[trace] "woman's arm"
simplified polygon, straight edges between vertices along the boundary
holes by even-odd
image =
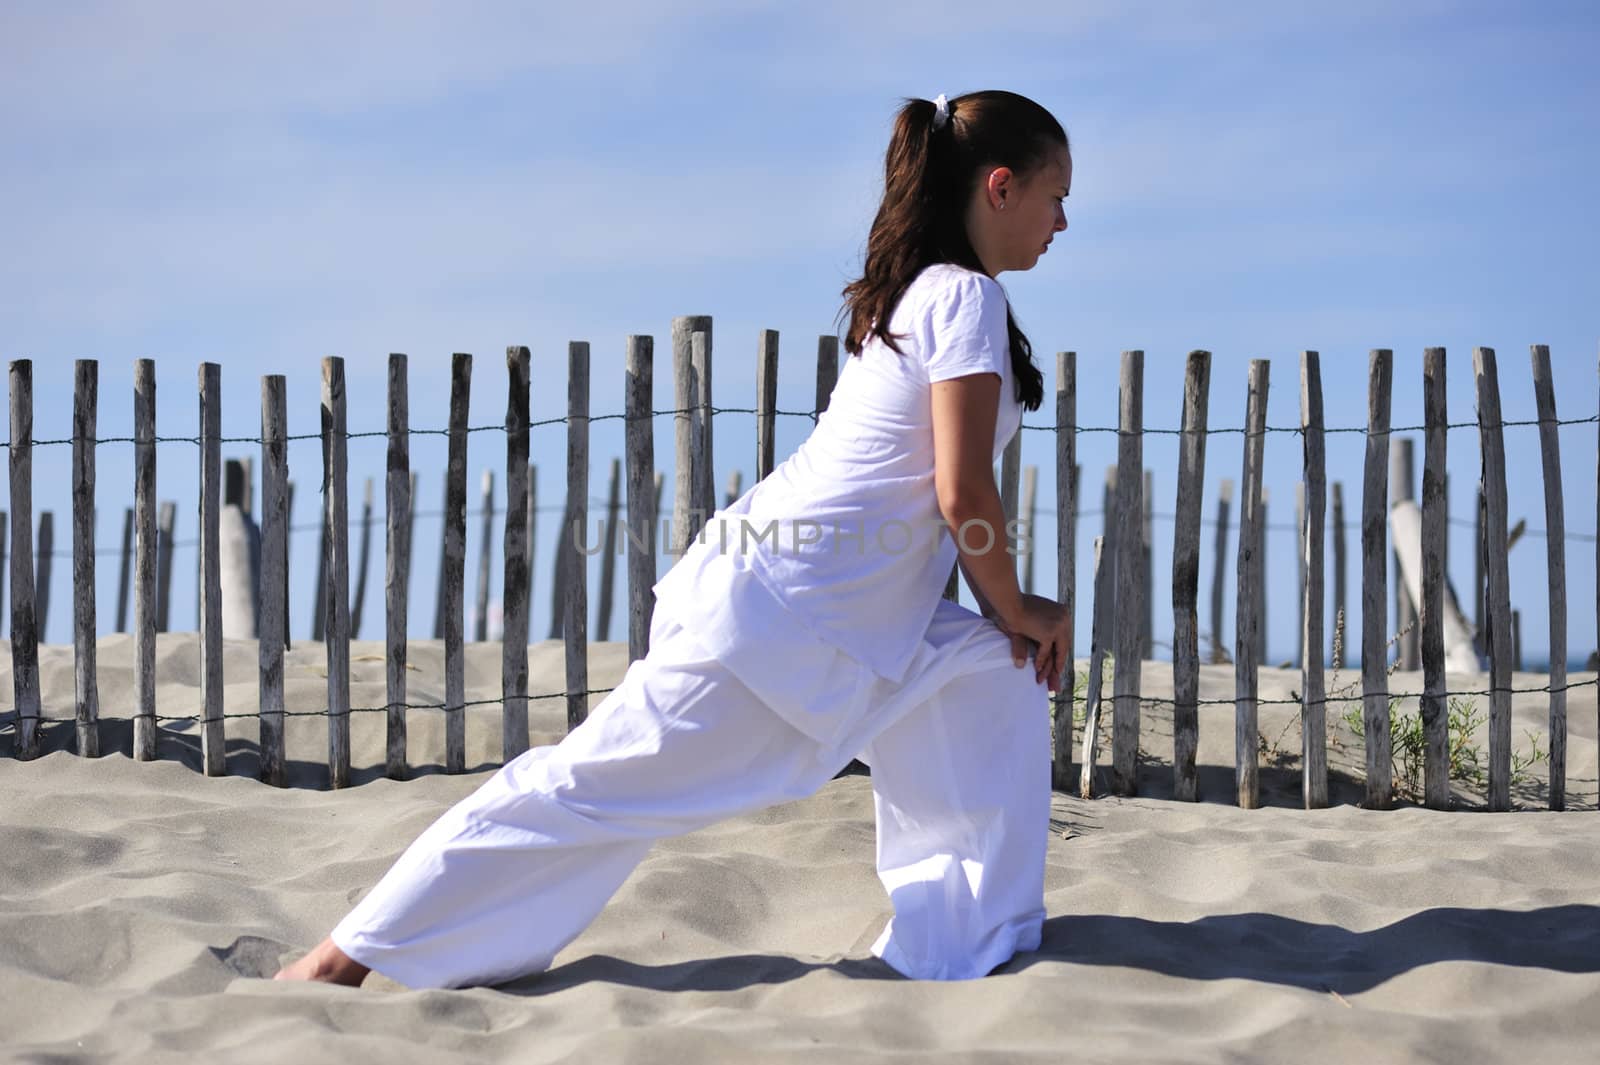
[[[956,541],[960,566],[984,613],[1004,626],[1016,623],[1023,605],[1013,557],[1008,553],[1004,510],[993,475],[992,452],[1001,383],[998,373],[979,373],[933,382],[931,388],[935,481],[939,507]]]

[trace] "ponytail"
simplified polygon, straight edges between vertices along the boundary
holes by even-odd
[[[886,154],[883,197],[869,234],[862,277],[842,289],[849,326],[843,342],[848,355],[857,355],[873,335],[899,354],[905,354],[889,329],[890,316],[914,278],[927,266],[945,261],[980,273],[986,272],[966,232],[965,215],[980,167],[1006,165],[1021,176],[1041,164],[1053,145],[1068,145],[1066,133],[1049,112],[1024,96],[998,90],[967,94],[948,101],[948,120],[935,130],[936,104],[930,100],[906,99],[897,114]],[[1031,345],[1007,307],[1007,326],[1016,397],[1029,410],[1037,410],[1043,403],[1043,375],[1032,359]]]

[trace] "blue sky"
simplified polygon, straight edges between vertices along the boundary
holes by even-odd
[[[1298,422],[1298,352],[1321,352],[1329,425],[1364,425],[1368,349],[1395,350],[1394,424],[1420,423],[1422,348],[1447,347],[1451,420],[1473,418],[1472,347],[1496,349],[1507,418],[1534,417],[1528,345],[1550,345],[1562,417],[1592,417],[1600,404],[1596,177],[1600,167],[1600,12],[1589,2],[1109,3],[809,3],[364,4],[52,3],[8,0],[0,9],[0,194],[7,205],[0,265],[0,355],[35,360],[37,438],[70,436],[72,358],[100,359],[101,436],[130,432],[133,360],[157,359],[160,432],[195,432],[197,364],[221,363],[227,433],[258,433],[260,375],[287,374],[291,433],[316,430],[321,356],[346,358],[352,431],[383,428],[386,353],[409,353],[413,424],[445,424],[450,352],[474,353],[472,424],[503,419],[505,345],[532,347],[534,419],[564,414],[567,341],[591,343],[593,414],[621,412],[625,337],[656,337],[656,409],[671,407],[670,324],[675,314],[713,315],[716,404],[753,407],[758,331],[781,332],[780,409],[809,409],[817,336],[834,332],[842,287],[855,276],[880,189],[883,151],[899,98],[1005,87],[1039,100],[1068,128],[1076,167],[1066,232],[1032,271],[1000,276],[1049,382],[1057,350],[1078,352],[1081,422],[1112,424],[1120,350],[1146,351],[1146,425],[1177,426],[1185,352],[1212,350],[1211,424],[1242,426],[1249,359],[1272,360],[1271,425]],[[1596,425],[1561,430],[1567,528],[1590,537],[1568,543],[1570,647],[1578,660],[1595,646]],[[1294,653],[1292,499],[1301,459],[1297,437],[1268,437],[1270,660]],[[555,424],[533,432],[541,502],[534,635],[545,634],[566,432]],[[1545,541],[1529,536],[1510,552],[1511,580],[1531,660],[1545,648]],[[1545,525],[1536,430],[1508,430],[1511,516]],[[131,492],[132,448],[109,444],[99,449],[100,546],[115,547]],[[1024,462],[1041,466],[1039,592],[1054,589],[1052,435],[1025,429]],[[179,541],[195,536],[196,452],[177,443],[160,449],[159,495],[179,502]],[[35,507],[56,512],[58,548],[70,548],[67,447],[35,452]],[[430,633],[440,524],[424,516],[417,527],[410,630]],[[754,416],[728,412],[717,420],[716,484],[753,471]],[[1450,434],[1452,514],[1469,520],[1479,465],[1475,431]],[[297,638],[310,628],[315,531],[293,536],[291,620]],[[1343,480],[1351,516],[1353,588],[1362,441],[1330,438],[1329,478]],[[443,441],[421,436],[412,443],[422,509],[438,510],[443,488]],[[312,441],[291,448],[298,525],[314,525],[319,447]],[[1160,514],[1173,509],[1176,441],[1154,436],[1145,447]],[[1222,477],[1240,477],[1240,438],[1214,435],[1207,452],[1206,514]],[[1156,523],[1156,638],[1169,638],[1170,521]],[[610,458],[622,455],[618,421],[593,427],[591,499],[603,499]],[[56,559],[47,641],[70,641],[70,559]],[[1080,436],[1087,508],[1095,508],[1113,437]],[[193,627],[193,548],[179,549],[172,624]],[[365,477],[382,478],[382,441],[351,444],[352,514]],[[504,470],[502,437],[472,435],[470,498],[482,469]],[[100,629],[111,630],[117,560],[100,560]],[[1470,581],[1471,529],[1453,528],[1453,580]],[[809,419],[779,418],[779,460],[802,442]],[[658,464],[672,485],[670,417],[655,432]],[[1092,515],[1080,524],[1079,587],[1087,586]],[[363,637],[381,638],[381,611],[369,602]],[[470,597],[479,546],[474,522],[467,560]],[[1202,597],[1211,577],[1209,531],[1202,543]]]

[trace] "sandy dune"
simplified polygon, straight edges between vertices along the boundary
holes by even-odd
[[[1140,798],[1054,799],[1045,944],[982,981],[951,984],[906,982],[866,952],[889,910],[874,873],[870,777],[845,774],[811,797],[658,844],[598,919],[541,977],[490,989],[412,992],[374,973],[360,990],[264,980],[319,939],[422,829],[499,765],[499,722],[493,707],[469,711],[467,775],[444,775],[440,716],[414,711],[409,731],[414,780],[382,778],[383,714],[353,718],[354,787],[325,791],[326,721],[292,718],[287,749],[295,787],[278,790],[256,782],[255,720],[228,722],[229,777],[200,776],[196,728],[164,726],[160,762],[131,762],[131,641],[109,636],[100,645],[104,756],[92,763],[71,753],[71,723],[50,726],[40,760],[15,762],[10,730],[0,734],[0,1056],[8,1061],[444,1062],[881,1060],[1198,1061],[1591,1061],[1600,1042],[1600,860],[1594,687],[1575,690],[1570,703],[1569,812],[1544,812],[1543,765],[1513,790],[1519,812],[1495,815],[1469,808],[1482,796],[1462,786],[1458,811],[1359,809],[1360,783],[1336,777],[1330,810],[1299,810],[1297,763],[1263,763],[1263,809],[1232,806],[1232,707],[1201,711],[1201,803],[1170,801],[1171,714],[1147,705]],[[198,709],[198,657],[193,634],[167,634],[159,643],[160,713],[180,716]],[[287,668],[291,709],[324,706],[321,645],[298,644]],[[227,647],[227,713],[255,709],[255,645],[238,642]],[[41,652],[47,716],[71,715],[71,649]],[[427,640],[412,646],[411,700],[442,699],[442,648]],[[355,645],[355,706],[383,702],[381,644]],[[468,699],[498,694],[499,645],[468,648]],[[612,642],[591,649],[591,686],[609,687],[625,668],[626,646]],[[534,691],[562,688],[561,644],[533,647]],[[565,707],[554,699],[533,704],[534,742],[555,742],[565,730]],[[1293,753],[1300,744],[1287,706],[1261,708],[1261,732]],[[1525,754],[1528,728],[1543,737],[1545,699],[1519,695],[1514,736]],[[1336,729],[1335,771],[1361,764],[1360,741]],[[1201,697],[1231,696],[1232,669],[1207,666]],[[1264,670],[1262,697],[1282,697],[1298,686],[1295,673]],[[0,723],[11,721],[9,649],[0,649]],[[1170,694],[1170,668],[1146,665],[1146,694]],[[1396,674],[1394,689],[1416,690],[1421,678]],[[1483,678],[1459,677],[1452,687],[1481,688]]]

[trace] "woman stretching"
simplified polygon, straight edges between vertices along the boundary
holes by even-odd
[[[862,277],[846,287],[846,364],[811,436],[780,467],[710,519],[680,559],[656,585],[648,655],[630,664],[620,684],[561,743],[526,750],[428,827],[317,947],[276,976],[358,985],[371,969],[413,989],[489,985],[540,972],[590,923],[658,839],[812,794],[856,757],[870,766],[876,822],[876,866],[894,911],[870,952],[910,979],[975,979],[1040,943],[1051,774],[1049,693],[1065,680],[1072,619],[1058,602],[1020,592],[993,466],[1028,410],[1041,406],[1044,382],[995,276],[1034,267],[1064,220],[1073,167],[1065,130],[1043,107],[1015,93],[988,91],[904,103],[886,153],[884,197],[871,228]],[[957,561],[982,615],[941,597]]]

